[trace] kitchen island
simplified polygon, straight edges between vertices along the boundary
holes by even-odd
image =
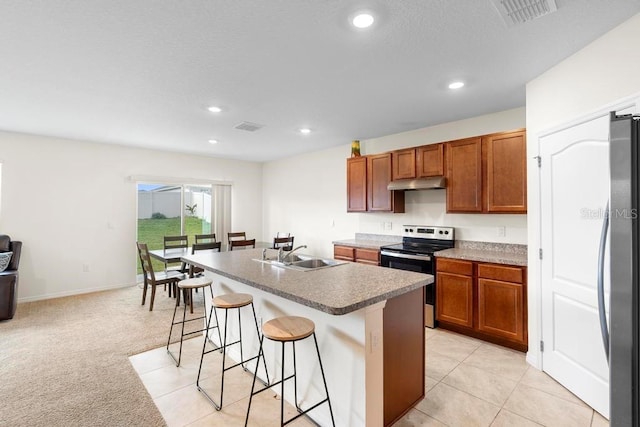
[[[347,262],[341,265],[309,271],[297,271],[258,261],[262,256],[262,251],[258,249],[218,253],[203,252],[183,257],[183,261],[201,267],[212,280],[215,294],[239,292],[252,294],[259,323],[278,316],[291,315],[307,317],[315,323],[318,340],[337,426],[389,426],[424,397],[424,286],[434,281],[430,275]],[[312,341],[296,344],[299,374],[298,393],[304,408],[324,398],[322,382]],[[243,316],[244,354],[256,354],[259,344],[256,335],[249,333],[253,319],[246,312]],[[280,368],[279,347],[266,340],[264,349],[271,378]],[[322,426],[331,425],[327,405],[322,405],[309,414]],[[288,381],[284,397],[293,404],[293,381]],[[237,321],[229,321],[231,339],[237,335]],[[230,350],[229,356],[238,361],[239,352]],[[277,251],[267,251],[268,258],[274,258]],[[210,333],[211,339],[217,343],[217,333]],[[254,369],[255,363],[250,363],[250,370]]]

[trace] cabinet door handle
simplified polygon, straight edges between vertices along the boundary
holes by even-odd
[[[401,258],[417,260],[423,260],[430,261],[431,257],[427,255],[417,255],[403,254],[392,252],[385,251],[381,251],[381,255],[393,257],[397,258]]]

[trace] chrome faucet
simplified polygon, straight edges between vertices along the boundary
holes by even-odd
[[[299,249],[303,248],[307,248],[307,246],[305,245],[301,245],[293,249],[283,256],[284,251],[284,247],[280,247],[278,251],[278,262],[285,263],[285,260],[294,252]]]

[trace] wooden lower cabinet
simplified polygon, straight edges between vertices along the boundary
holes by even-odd
[[[354,261],[354,256],[355,248],[351,247],[338,245],[334,245],[334,259],[349,261]]]
[[[523,287],[521,284],[478,278],[478,330],[515,341],[522,342],[524,339],[523,293]]]
[[[440,321],[444,321],[468,327],[473,327],[473,282],[472,277],[449,273],[439,272],[437,274],[436,298],[437,316]]]
[[[379,266],[380,264],[380,250],[361,248],[355,248],[355,253],[354,258],[355,262]]]
[[[440,327],[523,351],[528,350],[526,287],[526,267],[521,267],[437,258],[436,296],[437,318]]]
[[[376,249],[354,247],[338,245],[334,245],[334,259],[343,260],[362,263],[372,265],[380,265],[380,250]]]

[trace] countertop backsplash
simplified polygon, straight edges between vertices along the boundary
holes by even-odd
[[[455,248],[475,250],[491,251],[527,255],[527,245],[519,244],[515,244],[490,242],[459,240],[455,240]]]
[[[375,234],[365,233],[355,233],[355,240],[370,240],[382,242],[389,242],[389,244],[399,243],[402,242],[402,236],[390,235]]]

